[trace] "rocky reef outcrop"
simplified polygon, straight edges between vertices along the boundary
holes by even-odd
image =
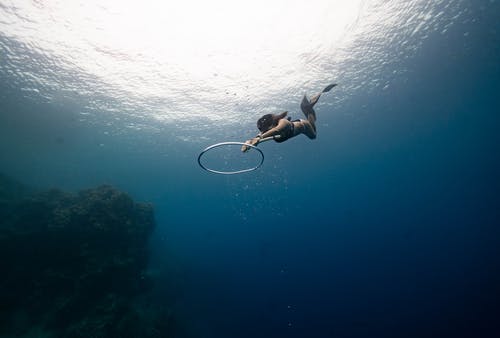
[[[147,302],[147,293],[150,282],[145,272],[149,258],[148,241],[155,225],[152,205],[134,202],[130,196],[110,186],[105,185],[75,193],[64,192],[56,189],[42,192],[35,192],[4,176],[0,176],[0,337],[169,337],[169,311]]]

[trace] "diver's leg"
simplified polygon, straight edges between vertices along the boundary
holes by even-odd
[[[304,134],[311,139],[315,139],[316,137],[316,129],[314,123],[311,123],[310,120],[305,120],[301,119],[298,123],[298,126],[295,128],[300,130],[301,131],[299,132]]]
[[[307,121],[304,121],[306,126],[307,130],[311,130],[314,134],[314,139],[316,136],[316,125],[315,127],[316,117],[314,110],[313,113],[308,115],[308,117]]]
[[[304,94],[300,107],[306,118],[308,118],[309,114],[314,114],[313,106],[305,94]]]
[[[315,117],[315,113],[313,108],[316,103],[318,102],[320,97],[322,93],[325,93],[329,91],[338,84],[330,84],[317,94],[311,97],[311,101],[307,99],[306,95],[304,95],[304,96],[301,103],[301,109],[305,115],[308,119],[310,114],[314,115],[314,119]]]
[[[306,116],[307,120],[301,120],[301,122],[304,126],[302,129],[304,130],[303,134],[306,134],[309,138],[314,139],[316,136],[316,128],[315,124],[316,120],[316,115],[312,105],[307,98],[305,94],[304,96],[301,105],[301,109],[305,116]]]
[[[316,120],[316,116],[315,112],[311,103],[307,98],[305,94],[304,96],[301,103],[301,109],[304,114],[314,130],[316,130],[315,125]]]
[[[306,116],[307,120],[301,120],[301,124],[303,125],[302,129],[302,133],[303,133],[312,139],[316,138],[316,125],[315,127],[316,120],[316,116],[315,112],[313,108],[318,101],[322,93],[326,93],[336,86],[336,84],[331,84],[326,87],[319,93],[315,95],[309,101],[305,94],[301,103],[301,109],[305,116]]]

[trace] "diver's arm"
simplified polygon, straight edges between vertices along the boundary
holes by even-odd
[[[250,148],[247,144],[249,145],[256,146],[260,141],[262,137],[261,138],[260,134],[255,137],[249,140],[245,141],[245,146],[244,144],[241,148],[241,151],[244,152],[248,151]]]
[[[251,139],[246,141],[245,144],[248,144],[254,146],[258,145],[261,141],[267,139],[265,138],[274,137],[280,134],[281,129],[283,129],[278,126],[271,129],[264,133],[262,133]],[[249,150],[250,147],[243,145],[241,149],[241,151],[245,152]]]
[[[280,120],[277,126],[272,128],[267,131],[263,133],[258,134],[257,136],[251,139],[246,141],[245,143],[248,144],[255,146],[260,142],[270,137],[277,137],[280,135],[283,128],[286,123],[292,123],[285,119],[281,119],[283,120]],[[243,145],[241,149],[242,153],[248,151],[250,147]]]
[[[277,127],[272,128],[264,133],[263,133],[256,137],[259,139],[259,140],[277,135],[279,135],[282,129],[283,128],[278,125]]]

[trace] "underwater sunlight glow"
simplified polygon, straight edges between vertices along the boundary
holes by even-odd
[[[61,67],[70,73],[76,71],[102,86],[104,91],[145,98],[147,102],[160,101],[174,111],[182,111],[182,115],[200,110],[195,102],[177,107],[167,101],[172,97],[182,99],[196,91],[202,106],[207,105],[213,96],[239,95],[239,100],[266,93],[270,94],[298,81],[310,62],[307,54],[314,50],[315,55],[328,53],[356,20],[362,0],[263,1],[237,2],[227,0],[201,1],[194,0],[178,1],[120,1],[116,0],[71,2],[53,0],[49,1],[18,1],[2,8],[6,14],[1,26],[4,34],[57,59]],[[162,119],[162,111],[156,111],[158,119]]]
[[[86,102],[81,108],[82,120],[92,121],[106,111],[110,125],[126,117],[131,127],[153,129],[182,124],[183,130],[206,130],[215,124],[220,127],[238,123],[253,128],[256,117],[261,114],[296,106],[300,96],[306,91],[310,93],[333,81],[342,83],[336,92],[336,105],[357,88],[388,87],[387,81],[378,78],[378,69],[418,49],[419,33],[425,39],[426,30],[433,29],[433,21],[439,20],[442,0],[431,6],[426,1],[306,0],[287,1],[283,0],[237,2],[228,0],[142,1],[95,0],[83,1],[33,1],[21,0],[0,5],[2,39],[0,46],[5,53],[5,62],[0,72],[23,80],[23,92],[51,103]],[[400,55],[395,58],[385,52],[389,44],[397,44]],[[410,44],[406,40],[410,35],[416,43]],[[276,106],[268,105],[276,100]],[[397,28],[398,34],[391,34]]]
[[[362,0],[350,0],[328,1],[324,0],[302,1],[266,1],[236,2],[227,0],[201,1],[194,0],[180,1],[120,1],[116,0],[100,1],[95,0],[82,2],[49,1],[39,2],[24,1],[16,3],[17,11],[41,24],[29,39],[38,43],[40,48],[53,51],[58,55],[63,47],[79,68],[108,80],[113,79],[123,85],[131,83],[127,79],[144,79],[135,85],[147,94],[150,77],[172,76],[172,70],[179,78],[188,79],[194,82],[215,81],[223,85],[235,78],[246,77],[253,81],[270,74],[280,76],[274,72],[283,68],[293,70],[301,67],[301,55],[313,48],[327,48],[340,38],[345,30],[356,18]],[[142,63],[155,63],[159,69],[152,74],[145,72]],[[14,26],[8,30],[14,35],[23,28]],[[116,61],[120,62],[119,72],[117,68]]]

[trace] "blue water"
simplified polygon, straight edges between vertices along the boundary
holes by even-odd
[[[275,87],[280,77],[261,83],[268,96],[258,92],[259,83],[251,83],[249,97],[240,98],[239,88],[249,84],[243,78],[233,78],[232,87],[210,96],[175,78],[166,78],[167,92],[159,96],[142,93],[132,96],[109,85],[87,70],[80,75],[77,62],[64,65],[58,54],[23,39],[21,32],[0,34],[0,170],[28,184],[44,188],[54,186],[71,191],[107,182],[128,192],[137,200],[153,202],[158,225],[152,241],[151,275],[168,272],[160,295],[192,337],[497,337],[500,333],[500,133],[500,5],[498,1],[416,1],[400,10],[412,19],[371,40],[363,41],[364,18],[377,8],[378,2],[364,2],[357,22],[348,29],[358,32],[355,41],[306,58],[311,68],[297,68],[294,80]],[[255,120],[264,113],[289,110],[293,118],[300,118],[299,104],[303,93],[313,94],[332,81],[340,85],[322,96],[317,106],[318,138],[312,141],[302,135],[280,144],[269,142],[259,146],[267,156],[261,169],[244,175],[222,176],[204,172],[195,162],[202,148],[221,141],[243,141],[256,134]],[[198,104],[221,113],[204,117]],[[417,30],[425,15],[431,15],[431,24]],[[7,2],[0,7],[6,14],[13,5]],[[161,118],[151,116],[162,109]],[[397,8],[399,1],[387,2]],[[21,15],[14,20],[29,20]]]

